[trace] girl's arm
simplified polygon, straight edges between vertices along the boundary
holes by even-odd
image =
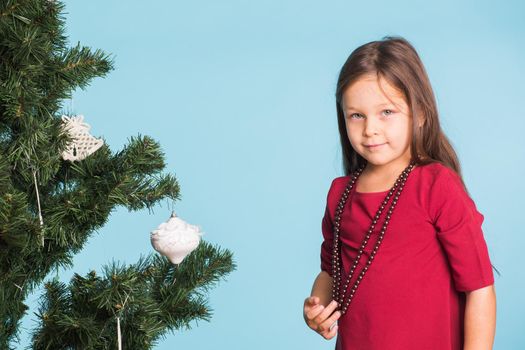
[[[465,331],[464,350],[481,350],[492,349],[494,340],[496,323],[496,299],[494,285],[492,285],[466,293],[466,301],[464,325]]]
[[[311,292],[311,296],[316,296],[320,298],[320,304],[326,307],[332,300],[332,287],[333,279],[326,271],[321,271],[315,280]]]

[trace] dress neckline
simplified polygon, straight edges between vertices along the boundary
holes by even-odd
[[[390,189],[383,191],[365,192],[363,192],[357,191],[357,182],[356,185],[353,191],[354,193],[355,194],[359,196],[370,196],[381,195],[385,195],[392,189]],[[421,167],[421,165],[416,165],[412,170],[412,172]]]
[[[375,192],[360,192],[355,189],[354,192],[355,194],[360,195],[374,195],[385,194],[389,192],[390,190],[390,189],[385,191]]]

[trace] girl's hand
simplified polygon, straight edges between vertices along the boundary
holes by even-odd
[[[333,312],[337,306],[337,302],[332,299],[332,302],[325,307],[320,303],[320,298],[312,296],[305,299],[303,312],[303,316],[308,326],[326,339],[332,339],[337,333],[338,325],[335,325],[331,330],[330,328],[337,320],[341,315],[340,311]]]

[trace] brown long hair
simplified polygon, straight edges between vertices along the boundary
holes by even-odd
[[[456,153],[440,126],[435,98],[431,85],[421,59],[412,45],[405,38],[398,36],[386,36],[382,40],[369,42],[359,47],[352,52],[341,69],[337,84],[336,95],[336,103],[338,123],[343,160],[344,175],[349,175],[367,162],[353,149],[347,136],[345,120],[341,105],[343,92],[354,82],[365,75],[375,74],[378,80],[384,79],[401,91],[404,95],[412,117],[419,115],[423,118],[423,127],[418,127],[413,118],[411,152],[411,158],[418,166],[434,162],[439,162],[455,171],[459,176],[466,191],[467,190],[462,177],[460,164]]]

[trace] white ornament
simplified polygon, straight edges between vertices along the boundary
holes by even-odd
[[[165,222],[159,225],[157,229],[151,232],[151,243],[154,249],[169,259],[174,264],[178,264],[192,251],[198,246],[202,233],[199,227],[188,223],[176,216],[175,212],[173,212],[171,217]]]
[[[88,124],[83,122],[83,115],[69,117],[63,114],[62,118],[63,126],[63,131],[68,132],[72,140],[72,141],[62,153],[62,159],[73,161],[82,160],[92,154],[101,147],[104,143],[102,139],[98,139],[94,137],[89,133],[90,127]]]

